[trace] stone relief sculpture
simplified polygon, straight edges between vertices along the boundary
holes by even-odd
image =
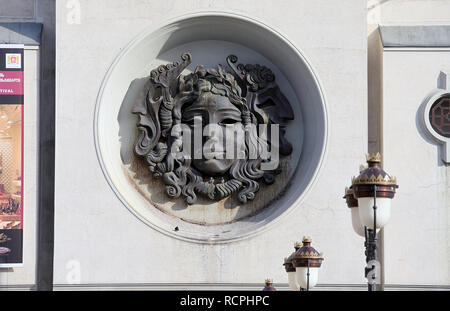
[[[199,194],[213,200],[219,200],[235,193],[242,204],[254,199],[259,189],[260,181],[271,185],[280,171],[279,167],[268,168],[264,166],[274,158],[272,150],[283,156],[291,154],[292,146],[285,137],[285,133],[287,122],[294,119],[294,113],[288,101],[276,83],[274,74],[269,68],[256,64],[236,64],[238,60],[234,55],[227,56],[227,63],[233,72],[227,72],[220,64],[216,69],[197,66],[192,73],[182,75],[183,70],[192,62],[191,54],[185,53],[179,62],[160,66],[152,71],[145,87],[145,100],[136,102],[132,112],[138,116],[138,135],[134,150],[136,155],[144,158],[154,177],[162,179],[166,186],[165,192],[169,197],[176,198],[183,196],[188,204],[195,203]],[[269,127],[267,133],[263,136],[261,124]],[[200,140],[196,139],[196,129],[201,129]],[[262,146],[266,146],[271,152],[269,156],[264,151]],[[239,136],[237,129],[242,130],[243,136]],[[200,147],[194,144],[200,141]],[[205,149],[210,151],[204,154]]]

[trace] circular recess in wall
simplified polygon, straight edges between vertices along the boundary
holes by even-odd
[[[429,121],[433,129],[437,134],[446,138],[450,138],[450,94],[445,94],[434,101],[429,110]]]
[[[126,47],[111,66],[103,82],[96,105],[94,125],[94,132],[97,154],[106,179],[122,203],[136,216],[150,226],[175,238],[202,243],[234,241],[260,233],[282,219],[301,204],[316,178],[325,154],[328,134],[328,119],[324,94],[316,75],[302,53],[283,36],[268,26],[247,17],[224,12],[201,12],[180,17],[148,30],[139,36]],[[285,165],[283,175],[276,184],[260,189],[260,194],[250,204],[240,205],[233,202],[207,204],[203,201],[187,207],[179,200],[171,200],[163,195],[164,188],[159,181],[152,178],[139,163],[132,149],[137,135],[137,116],[131,113],[132,106],[142,93],[143,87],[148,78],[150,71],[160,65],[178,61],[182,52],[190,52],[193,58],[192,63],[186,70],[192,70],[199,64],[212,68],[224,63],[227,55],[236,54],[243,63],[257,63],[272,69],[278,84],[292,106],[295,118],[287,127],[286,136],[294,148]]]

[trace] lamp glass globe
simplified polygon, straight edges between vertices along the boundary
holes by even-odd
[[[301,287],[307,289],[308,287],[308,275],[307,277],[308,268],[306,267],[297,267],[296,270],[296,277],[297,281],[300,286]],[[313,288],[317,283],[318,281],[318,276],[319,268],[317,267],[310,267],[309,270],[310,275],[309,276],[309,289]]]
[[[365,232],[364,227],[361,222],[359,214],[359,208],[356,207],[351,209],[352,227],[357,234],[363,237],[365,237]]]
[[[295,291],[299,291],[300,289],[297,283],[296,276],[296,272],[288,272],[288,283],[291,290]]]
[[[358,203],[359,217],[362,224],[368,228],[373,230],[374,224],[374,212],[373,208],[374,204],[374,197],[364,197],[362,198],[358,198]],[[377,229],[384,227],[389,221],[391,213],[391,198],[376,198],[376,204],[377,207],[376,212],[376,225]]]

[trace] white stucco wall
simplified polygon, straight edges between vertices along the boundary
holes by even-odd
[[[358,173],[358,164],[363,162],[367,146],[366,1],[348,0],[337,3],[324,0],[274,2],[270,1],[138,1],[98,0],[93,1],[80,1],[80,24],[68,23],[67,15],[73,13],[62,1],[57,3],[57,97],[56,136],[55,225],[55,244],[54,279],[56,286],[67,284],[71,280],[83,284],[154,283],[262,283],[265,277],[272,277],[275,283],[287,283],[287,278],[282,265],[283,259],[293,250],[293,242],[305,235],[310,235],[316,248],[325,253],[325,261],[321,270],[319,284],[362,284],[364,267],[363,242],[352,230],[349,212],[342,198],[345,185],[349,185],[351,176]],[[101,171],[95,151],[93,129],[94,107],[101,83],[110,65],[123,48],[140,32],[167,19],[198,10],[230,11],[259,20],[284,34],[294,44],[300,48],[315,69],[326,94],[330,120],[328,151],[319,178],[302,205],[297,207],[288,219],[255,237],[232,243],[217,245],[194,244],[170,238],[150,228],[130,213],[118,199],[108,185]],[[73,277],[79,263],[80,279]]]
[[[425,131],[419,123],[419,108],[428,94],[437,87],[437,81],[440,70],[448,69],[449,49],[383,48],[378,31],[378,25],[398,25],[402,26],[431,25],[450,25],[450,0],[374,0],[368,2],[368,28],[369,56],[368,60],[369,98],[369,150],[383,152],[384,167],[387,171],[398,177],[400,186],[398,193],[393,202],[392,219],[385,229],[384,240],[384,275],[387,288],[401,284],[417,285],[446,286],[450,284],[449,272],[450,252],[449,227],[449,188],[448,184],[449,168],[440,164],[437,144],[425,136]]]
[[[383,132],[384,168],[397,177],[400,187],[393,203],[391,223],[385,228],[385,275],[387,284],[399,284],[450,285],[450,168],[442,163],[438,144],[428,137],[420,121],[423,116],[419,109],[430,92],[437,88],[440,71],[449,68],[450,56],[450,49],[385,49],[383,55]]]
[[[378,12],[381,24],[393,23],[398,24],[427,24],[448,23],[450,18],[449,14],[450,8],[450,1],[446,0],[377,0],[373,1],[380,3]]]

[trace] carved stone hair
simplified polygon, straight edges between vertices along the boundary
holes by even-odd
[[[192,166],[190,157],[175,158],[169,151],[175,146],[181,146],[181,135],[175,131],[171,133],[172,126],[181,123],[183,106],[193,103],[202,93],[207,92],[227,97],[231,103],[240,110],[246,135],[251,135],[251,125],[276,121],[281,126],[280,153],[286,155],[291,153],[292,147],[284,137],[284,122],[293,118],[291,107],[274,82],[274,76],[268,68],[259,65],[233,66],[238,57],[230,56],[226,59],[236,74],[227,73],[220,64],[217,69],[198,66],[193,73],[181,77],[181,73],[191,62],[191,54],[182,54],[182,61],[160,66],[152,72],[145,88],[146,96],[144,101],[137,102],[131,111],[139,116],[138,126],[139,133],[135,147],[135,153],[145,159],[154,177],[162,179],[166,186],[166,194],[171,198],[185,197],[187,204],[194,204],[197,199],[197,194],[201,194],[212,200],[219,200],[236,192],[241,203],[254,199],[261,179],[270,185],[274,180],[274,175],[280,171],[263,171],[260,167],[262,159],[248,159],[248,145],[245,149],[245,158],[236,161],[218,183],[207,180]],[[271,116],[264,111],[271,105],[281,105],[288,109],[287,116]]]

